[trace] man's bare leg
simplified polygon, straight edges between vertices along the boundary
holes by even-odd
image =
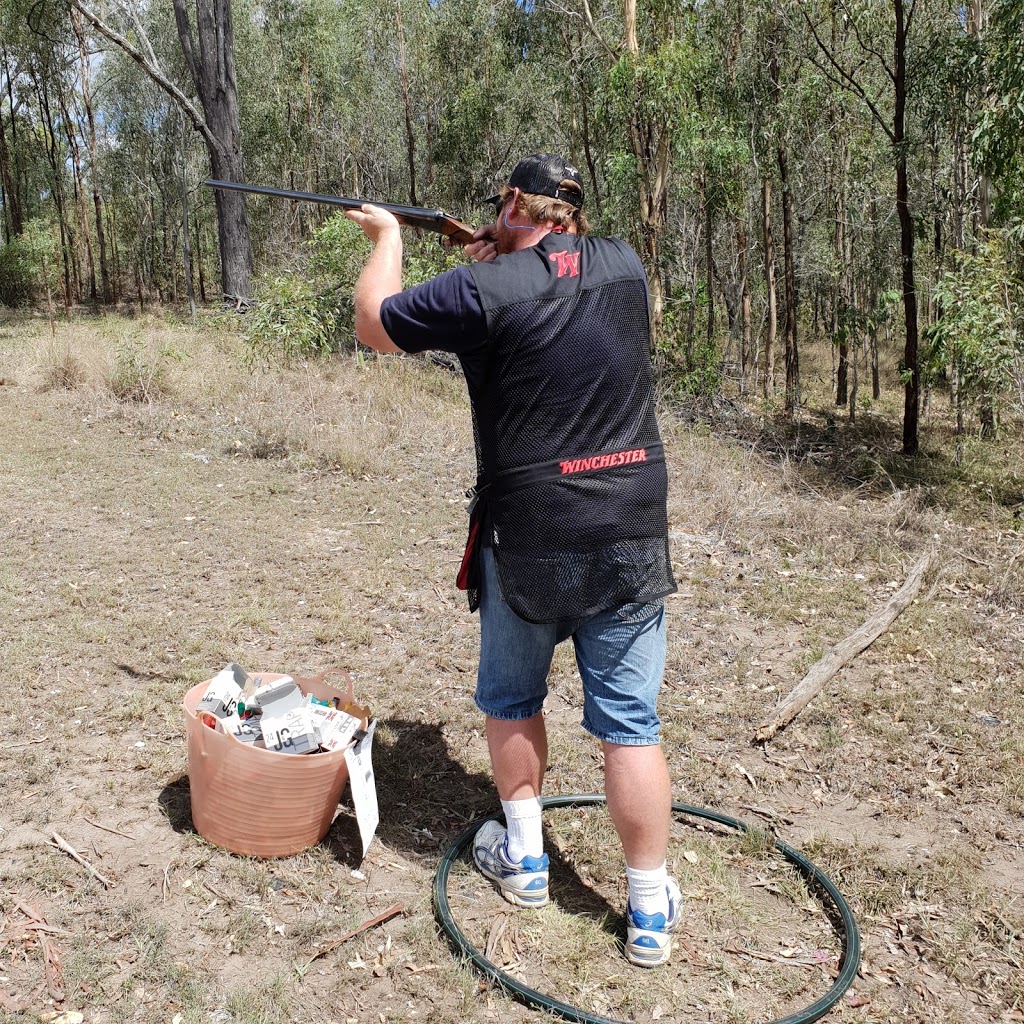
[[[637,966],[656,967],[667,962],[671,954],[671,934],[679,920],[679,887],[667,872],[666,858],[671,818],[671,786],[666,762],[660,745],[630,746],[605,743],[605,783],[608,806],[625,854],[629,892],[625,952],[627,960]]]
[[[647,870],[660,867],[666,860],[671,814],[671,792],[669,771],[660,745],[636,746],[604,743],[606,799],[611,817],[621,841],[627,865],[633,868]]]
[[[527,799],[541,794],[548,753],[546,730],[543,715],[539,714],[527,719],[509,721],[486,717],[486,733],[495,783],[502,801]]]
[[[483,824],[474,839],[474,860],[484,874],[496,883],[505,900],[524,907],[539,907],[548,903],[548,858],[543,849],[541,789],[547,761],[546,731],[542,713],[529,719],[511,721],[486,717],[486,730],[493,772],[506,820],[506,829],[492,819]]]

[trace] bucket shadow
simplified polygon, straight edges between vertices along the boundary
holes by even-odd
[[[433,870],[456,839],[465,832],[469,825],[494,813],[500,807],[491,775],[467,770],[452,755],[439,725],[403,719],[382,719],[374,738],[373,759],[380,820],[375,836],[385,845]],[[609,928],[614,931],[616,910],[598,893],[583,882],[571,862],[560,853],[550,839],[545,843],[550,857],[554,901],[565,911],[610,920]],[[358,868],[362,860],[362,845],[349,787],[345,787],[337,816],[320,844],[345,868]],[[171,828],[179,834],[197,834],[191,815],[190,779],[185,772],[169,780],[158,794],[158,803]]]
[[[439,724],[401,719],[389,719],[381,722],[374,740],[373,757],[380,813],[377,835],[383,843],[412,858],[434,861],[472,821],[495,810],[498,801],[493,782],[488,774],[470,772],[453,757]]]
[[[181,773],[168,781],[158,795],[158,803],[171,828],[178,834],[197,834],[192,818],[191,811],[190,779],[187,773]]]

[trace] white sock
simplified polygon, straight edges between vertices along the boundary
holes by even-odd
[[[644,870],[631,868],[627,865],[626,871],[628,886],[628,904],[631,909],[649,915],[660,913],[667,916],[669,910],[667,888],[667,866],[664,861],[659,868]]]
[[[513,861],[519,861],[525,856],[540,857],[543,852],[542,819],[542,802],[539,796],[519,800],[501,801],[506,820],[508,834],[507,849],[509,858]]]

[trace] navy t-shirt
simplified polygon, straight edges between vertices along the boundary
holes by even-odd
[[[382,304],[380,312],[383,326],[394,343],[409,354],[434,349],[460,355],[486,345],[486,321],[475,283],[468,267],[462,266],[443,273],[425,283],[388,297]]]
[[[482,384],[487,346],[487,324],[475,282],[468,267],[462,266],[445,272],[426,282],[386,298],[382,303],[380,312],[382,324],[392,341],[406,353],[417,353],[429,350],[449,352],[458,356],[465,376],[471,400],[475,400]]]

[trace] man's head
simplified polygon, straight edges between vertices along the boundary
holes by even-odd
[[[511,199],[515,199],[514,213],[537,225],[550,222],[554,228],[582,235],[589,229],[587,219],[582,210],[584,198],[583,179],[578,169],[556,154],[544,153],[524,157],[516,166],[506,185],[487,201],[493,204],[499,217]]]

